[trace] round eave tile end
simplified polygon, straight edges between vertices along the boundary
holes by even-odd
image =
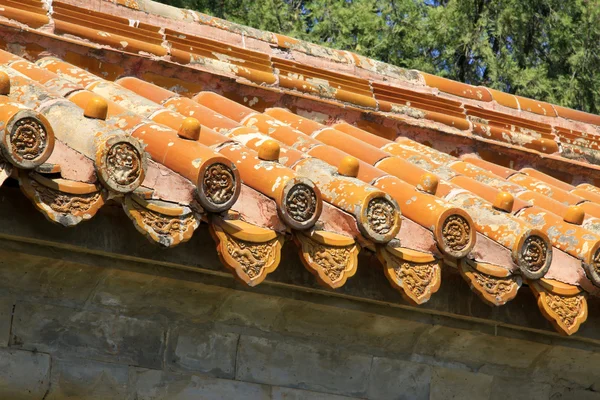
[[[296,230],[304,230],[309,229],[314,226],[321,214],[323,205],[322,202],[321,193],[314,183],[310,180],[305,178],[296,177],[288,181],[283,188],[280,201],[277,201],[279,215],[285,224]]]
[[[549,269],[552,261],[552,246],[546,234],[536,229],[532,229],[521,235],[517,240],[516,246],[513,250],[513,259],[519,268],[522,275],[528,279],[534,280],[544,277]]]
[[[197,185],[199,202],[206,211],[218,213],[228,210],[236,203],[241,191],[241,181],[239,171],[230,161],[225,159],[205,165],[201,168]]]
[[[140,142],[136,139],[132,137],[121,135],[113,135],[99,145],[96,154],[96,169],[100,180],[108,189],[118,193],[130,193],[140,186],[144,180],[147,168],[147,156]]]
[[[33,169],[45,163],[53,152],[55,140],[54,132],[48,120],[42,115],[32,110],[20,110],[13,115],[7,123],[5,128],[0,137],[0,149],[7,160],[16,167],[24,169]]]
[[[401,226],[401,215],[400,208],[395,200],[388,195],[380,192],[373,192],[366,198],[358,209],[358,213],[356,217],[360,231],[367,238],[375,243],[384,244],[394,239],[400,230]]]

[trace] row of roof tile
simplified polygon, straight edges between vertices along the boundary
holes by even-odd
[[[51,26],[54,34],[72,36],[128,52],[167,58],[178,63],[205,68],[263,85],[282,88],[340,101],[359,107],[412,119],[427,119],[488,139],[529,148],[545,154],[559,153],[569,158],[590,159],[587,149],[596,145],[600,117],[481,87],[475,87],[415,71],[405,71],[343,51],[329,49],[273,34],[259,31],[220,20],[189,10],[181,10],[149,1],[95,1],[91,4],[77,0],[55,0],[50,9],[40,0],[29,0],[24,3],[11,1],[0,15],[35,28]],[[150,19],[143,11],[155,14]],[[279,48],[291,53],[280,54]],[[368,75],[360,74],[361,70],[369,71]]]
[[[69,227],[89,219],[107,202],[118,201],[139,231],[156,243],[170,248],[189,239],[202,222],[208,223],[223,263],[244,283],[255,286],[278,267],[284,237],[292,237],[308,270],[324,285],[337,289],[356,273],[360,249],[377,253],[388,281],[412,303],[423,304],[440,288],[442,264],[456,267],[478,295],[488,304],[501,305],[514,298],[525,281],[539,298],[540,309],[562,333],[574,334],[587,314],[586,294],[600,294],[600,189],[587,183],[575,187],[532,169],[514,170],[471,157],[460,159],[407,138],[393,135],[374,123],[368,131],[335,118],[325,124],[279,107],[265,109],[258,103],[244,105],[174,78],[160,80],[167,85],[187,88],[177,93],[138,78],[101,70],[102,77],[57,57],[40,57],[34,64],[9,52],[0,51],[0,119],[3,123],[0,143],[5,162],[0,163],[0,183],[10,175],[19,180],[22,190],[50,220]],[[157,28],[160,21],[129,19],[120,7],[99,0],[85,9],[79,0],[53,1],[51,10],[34,0],[23,3],[11,2],[2,15],[25,25],[19,27],[41,36],[52,35],[67,41],[75,36],[113,49],[136,53],[136,57],[167,57],[189,69],[197,62],[217,73],[230,73],[253,82],[293,89],[297,97],[304,91],[337,104],[352,104],[381,112],[387,118],[428,119],[541,152],[559,152],[556,122],[532,116],[553,110],[515,98],[517,107],[532,108],[515,116],[501,107],[510,107],[510,97],[480,88],[461,86],[466,102],[425,88],[424,83],[451,94],[458,87],[436,77],[400,72],[393,83],[384,83],[391,68],[365,78],[332,71],[314,56],[360,68],[369,60],[342,52],[324,50],[290,39],[249,30],[257,41],[306,50],[303,62],[275,56],[255,42],[252,50],[231,46],[232,37],[197,36]],[[123,6],[185,15],[182,25],[197,35],[199,23],[245,36],[246,30],[184,10],[175,10],[149,2],[127,1]],[[490,108],[478,103],[496,101]]]

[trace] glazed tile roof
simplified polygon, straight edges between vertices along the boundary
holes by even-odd
[[[587,296],[600,296],[600,191],[598,178],[600,117],[541,102],[395,67],[345,51],[330,49],[146,0],[4,0],[0,12],[0,186],[6,179],[16,179],[25,195],[50,221],[69,227],[91,219],[105,203],[119,204],[140,233],[159,246],[170,248],[190,239],[200,224],[208,224],[223,264],[239,280],[250,286],[258,285],[280,264],[283,241],[292,239],[305,266],[322,285],[336,290],[356,273],[360,251],[376,253],[388,282],[412,304],[424,304],[441,287],[441,268],[455,268],[485,303],[498,307],[515,298],[520,287],[526,283],[537,297],[540,310],[562,334],[573,334],[587,317]]]

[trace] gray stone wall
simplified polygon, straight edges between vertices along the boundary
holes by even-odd
[[[478,320],[446,316],[408,307],[393,308],[362,301],[304,293],[297,294],[283,287],[270,294],[247,290],[228,279],[201,274],[170,274],[150,266],[127,271],[110,258],[99,258],[93,262],[64,261],[60,250],[52,250],[50,255],[29,255],[15,249],[0,250],[0,399],[135,399],[139,400],[236,399],[255,400],[430,399],[600,399],[600,357],[598,343],[592,339],[563,338],[548,332],[522,330]]]

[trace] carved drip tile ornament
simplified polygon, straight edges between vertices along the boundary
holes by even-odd
[[[493,306],[500,306],[515,298],[522,283],[522,278],[501,267],[489,264],[480,263],[470,260],[462,259],[459,264],[459,271],[462,277],[469,283],[472,290],[486,303]]]
[[[214,215],[211,219],[210,231],[217,245],[217,250],[222,263],[231,270],[236,278],[249,286],[255,286],[261,283],[269,273],[275,271],[279,264],[281,257],[281,251],[283,244],[283,237],[274,231],[255,226],[240,220],[225,220]]]
[[[137,230],[143,234],[153,242],[165,247],[173,247],[189,240],[200,223],[200,219],[196,215],[189,207],[184,207],[164,202],[153,200],[147,200],[135,194],[126,196],[123,202],[123,206],[126,213],[134,223]]]
[[[579,287],[565,284],[557,281],[542,279],[538,281],[530,281],[529,284],[537,299],[538,306],[545,318],[549,320],[558,332],[565,335],[571,335],[578,331],[581,324],[586,321],[588,312],[586,293],[582,291]]]
[[[19,171],[19,182],[22,191],[49,220],[67,227],[72,227],[83,221],[91,219],[104,204],[107,197],[105,192],[95,185],[61,179],[50,179],[34,172]]]
[[[309,233],[295,232],[294,239],[299,248],[301,258],[307,270],[313,274],[322,285],[334,289],[341,287],[346,283],[347,279],[353,276],[356,272],[358,265],[358,256],[360,248],[353,238],[325,231],[314,230]]]
[[[437,259],[430,254],[408,249],[389,246],[379,246],[377,250],[377,255],[384,267],[384,273],[391,285],[401,293],[406,300],[413,304],[418,305],[423,304],[429,300],[433,294],[439,290],[441,283],[441,265],[442,261]]]

